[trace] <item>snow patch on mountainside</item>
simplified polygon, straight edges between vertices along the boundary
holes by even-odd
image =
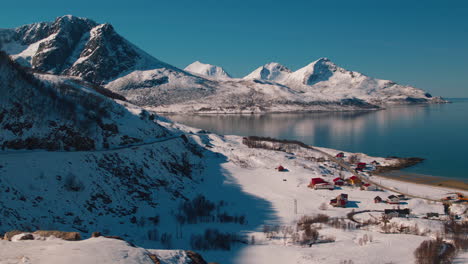
[[[231,78],[231,76],[221,67],[209,64],[205,64],[198,61],[196,61],[191,64],[187,66],[184,70],[196,74],[209,77],[216,79],[224,79]]]

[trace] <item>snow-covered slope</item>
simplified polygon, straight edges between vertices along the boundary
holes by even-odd
[[[38,149],[61,150],[87,150],[113,148],[127,145],[131,143],[143,143],[170,135],[165,129],[151,121],[133,114],[125,108],[99,93],[85,83],[74,79],[45,74],[33,74],[26,71],[10,60],[6,54],[0,52],[0,123],[2,132],[0,136],[0,146],[4,149]]]
[[[377,109],[394,103],[436,103],[445,102],[440,98],[434,98],[424,91],[410,86],[399,85],[391,81],[375,79],[353,71],[348,71],[339,67],[326,58],[322,58],[294,72],[277,63],[270,63],[260,67],[242,79],[231,78],[221,67],[195,62],[182,70],[161,61],[147,54],[118,34],[110,24],[99,24],[89,19],[67,15],[58,18],[53,22],[45,22],[22,26],[14,29],[0,29],[0,48],[9,54],[20,64],[42,72],[46,72],[58,75],[69,75],[79,77],[86,81],[101,85],[128,98],[132,103],[163,112],[185,112],[232,113],[306,111],[332,111]]]
[[[231,76],[221,67],[209,64],[205,64],[200,62],[201,61],[196,61],[191,64],[187,66],[184,70],[196,74],[217,79],[224,79],[231,78]]]

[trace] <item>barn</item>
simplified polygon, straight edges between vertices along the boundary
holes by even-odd
[[[310,184],[308,186],[309,188],[313,188],[316,184],[325,183],[327,182],[323,179],[321,178],[312,178]]]

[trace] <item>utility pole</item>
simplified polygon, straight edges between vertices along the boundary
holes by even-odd
[[[294,214],[297,215],[297,199],[294,199]]]

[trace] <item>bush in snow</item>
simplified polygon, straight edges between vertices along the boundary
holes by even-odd
[[[197,235],[193,234],[190,239],[190,242],[192,249],[199,250],[230,250],[232,244],[238,242],[242,242],[242,240],[235,234],[219,232],[217,229],[208,229],[202,234]]]
[[[78,192],[84,190],[84,184],[77,179],[75,175],[70,173],[65,179],[64,186],[64,188],[68,191]]]
[[[159,239],[159,234],[157,229],[151,229],[147,231],[147,236],[148,240],[154,241],[158,241]]]
[[[163,247],[167,249],[171,248],[172,246],[172,234],[167,233],[163,233],[160,238],[160,241]]]
[[[414,253],[416,260],[416,264],[431,264],[440,263],[442,264],[447,263],[451,263],[451,258],[455,255],[455,250],[454,246],[445,242],[440,238],[433,240],[429,240],[423,241],[415,251]]]

